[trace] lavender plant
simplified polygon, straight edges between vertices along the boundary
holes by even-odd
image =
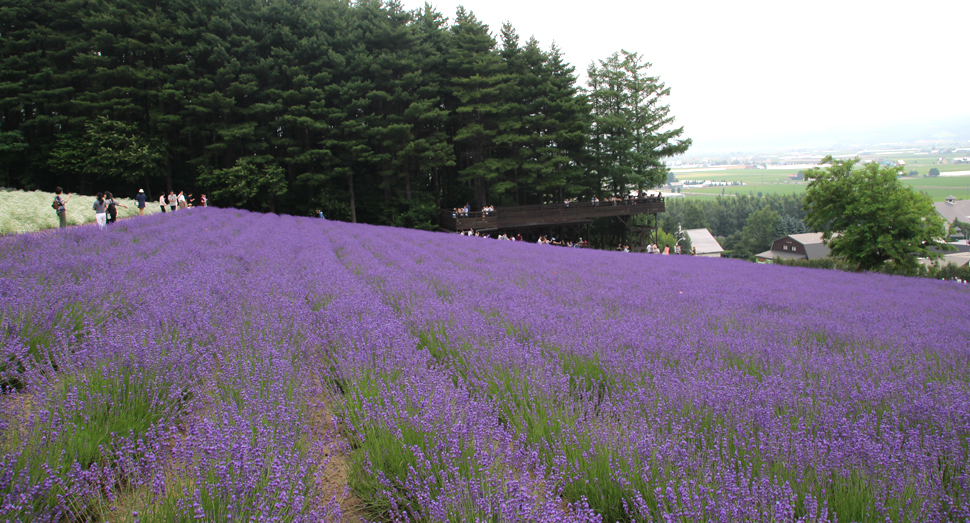
[[[726,260],[586,251],[219,209],[198,209],[122,222],[106,233],[85,228],[0,238],[0,339],[5,383],[0,493],[5,519],[145,521],[231,520],[321,521],[342,518],[338,496],[324,495],[320,484],[333,470],[333,444],[350,448],[350,488],[373,521],[962,521],[970,518],[970,339],[968,287],[957,283],[748,264]],[[342,430],[339,434],[319,424],[324,411],[333,412]]]

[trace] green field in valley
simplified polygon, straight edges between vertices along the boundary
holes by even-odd
[[[808,184],[803,182],[781,183],[753,183],[745,182],[746,185],[739,186],[709,187],[694,189],[687,189],[683,190],[683,194],[688,197],[697,196],[736,195],[756,195],[760,192],[763,194],[782,194],[803,193]]]
[[[779,183],[789,180],[789,177],[797,173],[799,169],[780,169],[776,170],[756,169],[728,169],[726,170],[717,170],[698,172],[675,172],[675,175],[679,181],[692,180],[700,180],[723,181],[729,182],[734,181],[740,181],[746,183],[752,182],[752,180]]]
[[[926,179],[903,179],[904,184],[912,186],[916,190],[927,194],[932,198],[934,202],[944,201],[946,197],[951,195],[959,199],[970,199],[970,176],[962,176],[958,177],[953,177]]]
[[[789,177],[793,174],[797,173],[797,169],[764,170],[760,169],[721,169],[717,170],[690,172],[675,172],[678,181],[701,180],[732,182],[740,182],[744,185],[706,187],[693,189],[683,189],[683,194],[688,197],[707,197],[719,195],[732,195],[782,194],[803,193],[808,185],[806,181],[792,181]],[[942,201],[951,194],[959,199],[970,199],[970,175],[965,176],[945,176],[929,178],[919,177],[902,177],[901,181],[919,191],[928,194],[935,202]],[[944,172],[970,171],[970,165],[934,165]],[[922,165],[915,169],[928,171],[930,165]],[[912,170],[907,160],[907,172]]]
[[[943,164],[927,163],[925,157],[921,163],[917,163],[913,161],[907,160],[904,170],[907,174],[914,170],[918,172],[921,175],[928,174],[930,169],[935,167],[942,173],[964,171],[970,171],[970,165],[964,164]]]

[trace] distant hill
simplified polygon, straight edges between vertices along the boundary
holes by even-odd
[[[841,128],[834,126],[831,130],[801,132],[794,128],[789,131],[777,130],[760,135],[732,137],[708,140],[702,138],[695,140],[695,147],[687,154],[697,156],[706,154],[723,153],[730,150],[767,152],[772,149],[809,148],[830,149],[837,149],[844,146],[889,143],[910,143],[940,141],[945,142],[955,142],[970,141],[970,116],[955,116],[950,118],[917,122],[907,122],[885,125],[847,125]]]

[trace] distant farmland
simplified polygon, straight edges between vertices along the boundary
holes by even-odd
[[[708,171],[674,172],[678,180],[707,180],[719,182],[740,182],[745,185],[737,186],[711,187],[684,189],[683,194],[688,197],[707,197],[723,194],[727,195],[774,194],[804,193],[808,182],[791,180],[790,176],[797,173],[799,169],[713,169]],[[917,190],[926,193],[935,201],[942,201],[951,194],[959,199],[970,199],[970,175],[964,176],[945,176],[930,178],[903,177],[901,181]],[[941,172],[957,172],[970,170],[967,165],[937,165]]]

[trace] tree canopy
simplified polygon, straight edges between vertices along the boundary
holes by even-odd
[[[640,189],[657,187],[668,182],[668,174],[662,159],[684,153],[691,145],[690,138],[682,138],[684,127],[674,128],[669,106],[661,102],[671,92],[658,78],[647,74],[652,64],[644,61],[640,54],[621,51],[588,68],[589,94],[592,111],[592,129],[590,135],[590,150],[593,156],[594,171],[597,184],[611,187],[617,194],[629,187]]]
[[[644,71],[650,66],[634,53],[622,53],[602,62],[588,90],[579,86],[573,69],[555,46],[543,49],[535,39],[522,40],[509,23],[496,35],[471,12],[460,8],[452,21],[429,6],[409,12],[393,1],[277,0],[264,2],[160,0],[83,2],[0,0],[0,185],[49,190],[59,185],[72,192],[179,190],[205,194],[217,205],[302,214],[321,208],[329,218],[429,228],[438,210],[473,202],[475,206],[528,204],[656,186],[666,179],[662,158],[685,151],[690,144],[662,101],[670,89]],[[603,106],[607,87],[620,97],[616,106]],[[611,159],[605,151],[622,152],[622,158]]]
[[[776,212],[780,221],[778,226],[786,226],[785,232],[779,236],[801,232],[809,232],[804,226],[805,211],[803,207],[803,194],[769,194],[761,198],[744,195],[718,196],[714,199],[672,198],[666,201],[666,211],[661,219],[661,226],[666,230],[677,230],[678,225],[686,229],[699,228],[708,228],[714,236],[728,238],[734,236],[734,240],[740,240],[740,234],[753,213],[765,207],[769,207]]]
[[[857,266],[859,270],[879,270],[891,262],[900,272],[911,272],[917,269],[916,257],[940,257],[930,247],[946,247],[944,240],[944,220],[936,213],[930,198],[900,183],[898,179],[901,167],[880,166],[875,162],[856,167],[859,159],[839,160],[828,157],[821,162],[832,164],[826,168],[815,167],[804,174],[810,181],[805,194],[806,224],[814,230],[823,232],[823,239],[831,249],[832,255],[843,258]]]

